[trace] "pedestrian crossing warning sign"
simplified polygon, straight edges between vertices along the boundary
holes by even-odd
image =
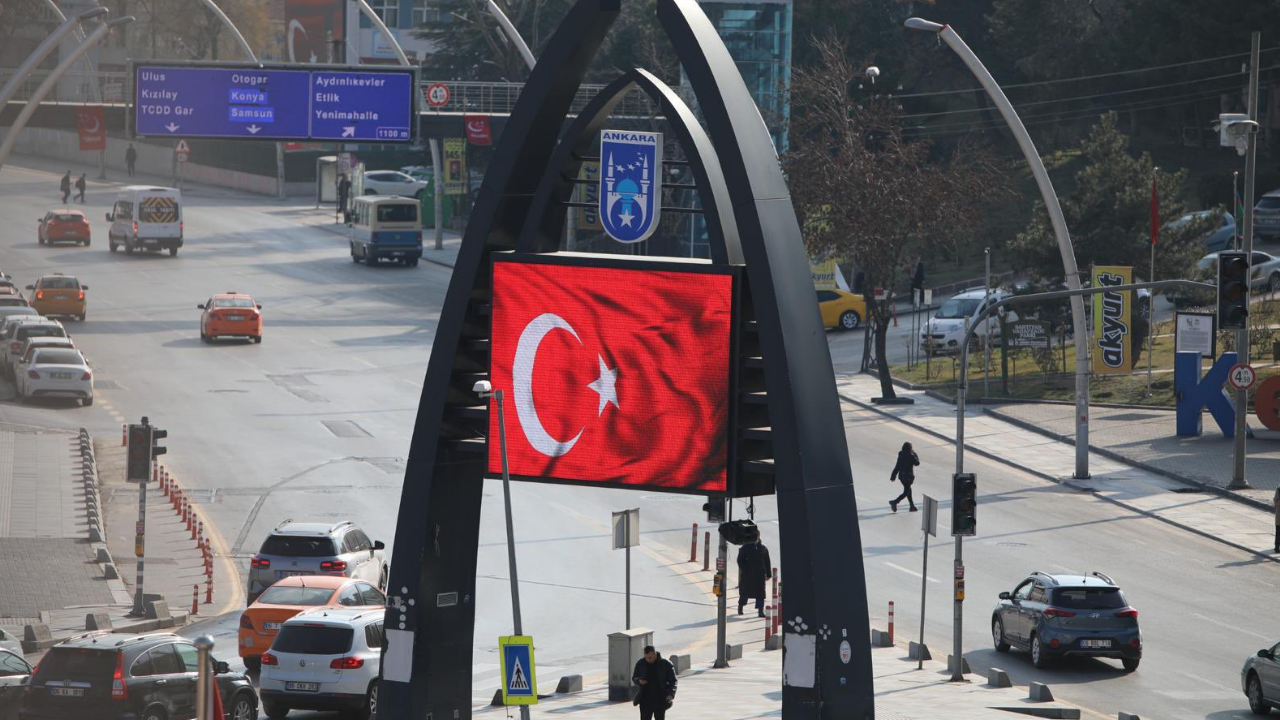
[[[499,638],[500,653],[502,660],[502,672],[503,684],[502,689],[504,705],[527,705],[536,704],[537,698],[533,643],[531,636],[504,636]]]

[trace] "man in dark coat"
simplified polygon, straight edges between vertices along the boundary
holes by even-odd
[[[758,617],[764,617],[764,603],[766,595],[766,582],[771,576],[771,562],[768,550],[760,540],[753,544],[743,545],[738,552],[737,559],[739,574],[738,587],[739,591],[738,614],[742,615],[748,598],[754,598]]]
[[[66,204],[71,194],[72,187],[71,172],[68,170],[61,180],[60,184],[60,188],[62,195],[62,203]]]
[[[896,514],[898,504],[905,498],[909,503],[910,511],[915,513],[918,509],[914,504],[912,492],[912,487],[914,480],[914,468],[920,465],[919,457],[914,451],[910,442],[905,442],[898,455],[896,464],[891,474],[890,482],[898,479],[903,485],[903,493],[890,502],[891,509]]]
[[[85,194],[87,185],[86,180],[86,175],[82,173],[82,175],[76,180],[75,185],[77,192],[77,201],[84,204],[85,198]]]
[[[337,185],[337,207],[336,214],[340,216],[346,221],[348,199],[350,194],[351,184],[345,173],[340,175]]]
[[[672,664],[658,653],[653,646],[645,646],[643,658],[637,661],[633,672],[632,683],[638,686],[638,691],[633,700],[633,704],[639,707],[641,720],[665,720],[665,711],[671,707],[676,693],[677,683],[676,673]]]
[[[125,152],[125,159],[127,167],[127,174],[131,177],[135,175],[135,167],[138,153],[131,142]]]

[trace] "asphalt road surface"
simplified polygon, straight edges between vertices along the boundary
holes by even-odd
[[[70,272],[91,286],[88,321],[68,328],[95,367],[99,401],[89,409],[50,403],[26,406],[0,399],[0,419],[79,428],[109,437],[143,414],[169,430],[167,462],[205,505],[243,571],[264,535],[282,519],[350,519],[390,545],[414,414],[449,270],[439,266],[370,268],[350,263],[342,237],[298,222],[315,212],[310,206],[197,188],[186,193],[186,245],[177,257],[108,254],[104,214],[115,188],[90,182],[87,209],[95,233],[92,248],[45,248],[35,242],[35,218],[56,205],[56,173],[9,165],[0,176],[0,266],[24,285],[42,272]],[[1245,657],[1280,637],[1274,612],[1280,569],[1225,546],[971,455],[981,491],[978,538],[966,542],[965,648],[976,672],[994,663],[1019,682],[1046,681],[1058,696],[1114,717],[1117,710],[1181,720],[1248,716],[1237,673]],[[640,507],[642,546],[633,559],[633,624],[653,628],[664,651],[713,655],[714,613],[707,575],[687,563],[690,523],[704,521],[700,498],[516,483],[513,489],[525,628],[538,639],[539,676],[550,681],[567,672],[601,680],[605,666],[606,634],[623,628],[623,557],[609,548],[608,523],[612,510]],[[1140,613],[1147,653],[1138,672],[1125,675],[1113,661],[1071,661],[1037,672],[1024,654],[998,655],[991,648],[989,622],[996,595],[1033,570],[1107,573],[1117,580]],[[859,504],[870,605],[880,627],[888,600],[897,602],[897,633],[918,631],[921,546],[918,515],[890,512],[887,503],[898,487],[887,482],[896,448],[910,439],[922,456],[915,492],[948,496],[952,447],[869,413],[847,408],[846,422]],[[497,685],[497,637],[510,631],[510,611],[500,485],[489,481],[482,512],[473,697],[485,703]],[[197,304],[226,289],[252,293],[265,308],[265,339],[261,345],[199,342]],[[943,525],[930,557],[926,640],[939,657],[951,646],[950,543]],[[195,628],[214,633],[222,657],[233,653],[238,610]],[[770,497],[756,504],[765,540],[778,554],[775,504]],[[832,335],[833,356],[839,370],[851,334]]]

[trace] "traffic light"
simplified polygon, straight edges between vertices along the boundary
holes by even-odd
[[[1218,258],[1218,329],[1245,329],[1249,312],[1248,303],[1248,286],[1250,271],[1248,254],[1240,251],[1221,251]]]
[[[722,497],[708,497],[708,502],[704,503],[703,509],[707,514],[708,523],[712,524],[723,523],[726,516],[726,500]]]
[[[159,440],[166,438],[168,434],[166,430],[154,428],[151,434],[151,460],[159,456],[167,453],[167,448],[156,444]]]
[[[728,543],[736,545],[756,544],[760,537],[759,529],[754,522],[747,520],[740,520],[721,524],[719,528],[719,533]]]
[[[127,472],[127,481],[136,482],[146,482],[150,480],[152,436],[153,429],[150,425],[138,424],[130,424],[128,431]]]
[[[976,488],[976,475],[972,473],[958,473],[953,475],[952,530],[952,536],[976,536],[976,509],[977,505]]]

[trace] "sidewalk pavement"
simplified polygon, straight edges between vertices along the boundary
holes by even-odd
[[[111,610],[129,598],[119,579],[110,579],[98,552],[106,546],[90,537],[98,511],[92,469],[86,479],[79,433],[5,423],[0,423],[0,580],[0,627],[21,639],[25,625],[43,623],[55,634],[84,629],[86,611]]]
[[[1280,557],[1272,553],[1275,529],[1274,512],[1250,505],[1216,492],[1207,494],[1200,485],[1184,482],[1159,472],[1127,464],[1092,451],[1090,458],[1091,479],[1074,480],[1074,444],[1027,428],[1050,422],[1044,418],[1011,422],[990,411],[968,405],[965,415],[965,449],[1049,480],[1094,493],[1097,497],[1271,561],[1280,562]],[[879,382],[874,376],[858,374],[837,377],[838,392],[845,401],[905,423],[941,439],[954,442],[956,431],[956,406],[919,391],[897,389],[898,395],[913,398],[914,405],[872,405],[871,398],[880,396]],[[1124,428],[1139,424],[1131,415],[1139,411],[1116,410],[1103,425],[1095,421],[1090,436],[1102,443],[1125,445]],[[1168,463],[1190,463],[1185,452],[1169,458]],[[1008,416],[1014,407],[1029,413],[1023,406],[1003,406],[997,413]],[[1207,443],[1203,454],[1226,452]],[[1273,474],[1269,479],[1273,488],[1277,480]],[[1149,428],[1130,432],[1152,432]],[[1171,417],[1167,430],[1173,431]]]
[[[916,670],[917,661],[907,658],[903,647],[871,648],[875,694],[875,717],[884,720],[993,720],[1010,717],[1007,707],[1021,713],[1036,711],[1047,717],[1103,717],[1064,702],[1030,702],[1027,687],[992,687],[981,676],[969,675],[969,683],[951,683],[945,663],[927,659],[922,670]],[[746,720],[754,718],[781,717],[781,651],[764,651],[762,640],[745,647],[742,658],[731,661],[729,669],[714,670],[704,661],[679,677],[678,693],[670,716],[686,720]],[[532,718],[588,713],[593,720],[634,720],[639,714],[630,702],[609,702],[607,685],[599,684],[586,687],[583,692],[545,697],[530,709]],[[486,706],[472,710],[477,717],[506,717],[513,708]]]

